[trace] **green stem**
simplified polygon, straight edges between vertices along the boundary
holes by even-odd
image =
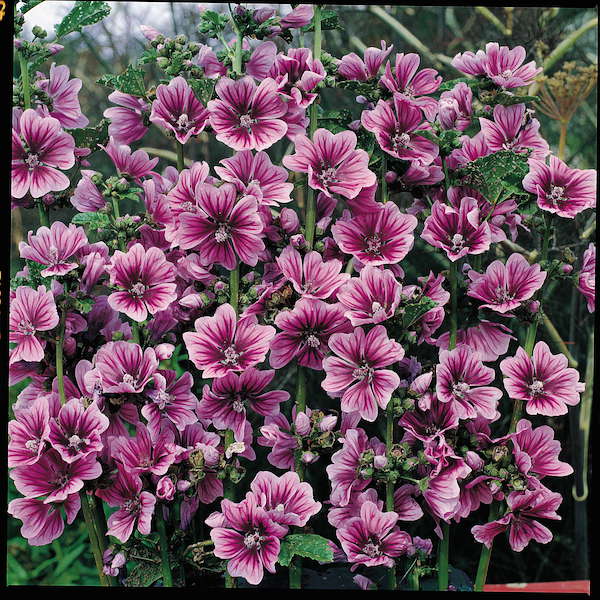
[[[439,543],[438,564],[438,591],[448,591],[449,573],[449,546],[450,528],[449,523],[442,522],[442,534],[443,536]]]
[[[235,492],[233,482],[227,477],[224,482],[224,498],[233,501],[235,498]],[[225,433],[224,447],[225,451],[234,441],[234,434],[232,430],[228,429]],[[225,574],[225,587],[229,589],[236,587],[235,580],[226,569]]]
[[[81,506],[88,533],[100,584],[101,586],[108,587],[112,584],[109,578],[103,571],[103,552],[95,526],[94,515],[86,492],[81,490],[80,494]]]
[[[419,569],[418,567],[417,560],[415,560],[412,565],[409,571],[408,576],[408,583],[410,591],[419,591],[420,587]]]
[[[162,511],[163,507],[159,505],[156,510],[157,530],[158,528],[161,558],[161,565],[163,580],[163,587],[173,587],[173,580],[169,560],[169,550],[168,539],[166,529],[166,525],[164,520]]]
[[[235,47],[235,53],[233,63],[233,70],[236,75],[240,75],[242,71],[242,59],[243,37],[240,31],[236,31],[237,37]]]
[[[567,139],[568,121],[566,122],[562,121],[560,127],[560,134],[558,152],[558,158],[563,161],[565,160],[566,146]]]
[[[381,201],[385,204],[388,200],[388,191],[387,182],[385,178],[385,174],[387,169],[387,160],[385,155],[382,156],[381,175],[380,183],[381,187]]]
[[[449,350],[456,348],[457,334],[457,305],[458,301],[457,294],[457,263],[453,261],[450,265],[449,273],[451,300],[450,325],[449,340]]]
[[[182,143],[177,140],[176,141],[176,145],[177,165],[177,169],[180,173],[185,167],[184,162],[184,147]]]
[[[487,577],[491,555],[492,547],[489,548],[483,544],[475,581],[474,591],[479,592],[483,591]],[[488,522],[494,521],[498,515],[499,504],[497,502],[493,501],[490,506]]]
[[[60,316],[58,332],[56,339],[56,373],[58,385],[59,398],[62,406],[66,403],[66,399],[64,383],[64,373],[63,350],[65,331],[66,317],[67,311],[63,309]]]
[[[394,410],[393,403],[390,401],[387,406],[386,411],[386,454],[389,462],[391,462],[391,452],[394,441]],[[390,512],[394,510],[394,482],[389,479],[385,483],[386,495],[386,511]],[[397,589],[396,568],[395,564],[387,569],[386,584],[387,589],[393,590]]]
[[[234,310],[237,317],[239,310],[239,280],[240,276],[239,269],[239,263],[237,263],[233,270],[230,271],[229,278],[230,303]]]
[[[24,108],[27,109],[31,108],[31,97],[29,77],[28,64],[27,60],[22,52],[18,52],[21,75],[21,79],[23,91],[24,101]]]
[[[49,208],[45,205],[41,199],[37,199],[37,205],[40,225],[48,227],[50,226],[49,215]]]

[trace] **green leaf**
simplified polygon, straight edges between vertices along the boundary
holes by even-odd
[[[293,556],[297,555],[323,563],[328,563],[333,561],[333,552],[327,539],[315,534],[292,534],[286,536],[281,543],[280,552],[278,562],[284,566],[289,566]]]
[[[145,72],[140,68],[131,65],[122,73],[117,75],[113,74],[107,74],[99,78],[96,83],[112,88],[124,93],[140,97],[146,96],[146,91],[143,77]]]
[[[61,38],[75,31],[80,31],[85,26],[92,25],[100,21],[110,14],[110,7],[106,2],[98,1],[77,1],[71,12],[64,17],[60,24],[56,25],[55,28],[57,39]]]
[[[417,130],[413,132],[414,134],[425,138],[433,142],[438,145],[440,144],[440,139],[432,130],[426,129],[420,129],[422,130]]]
[[[427,296],[421,296],[418,302],[409,304],[404,307],[403,320],[403,326],[406,330],[411,326],[422,316],[437,305],[437,302],[436,302]]]
[[[109,122],[107,119],[103,119],[94,127],[89,127],[70,130],[67,132],[74,138],[76,147],[83,148],[88,148],[94,151],[98,149],[97,147],[98,143],[103,145],[107,143],[109,139],[108,128]]]
[[[500,104],[506,106],[508,106],[522,103],[539,102],[540,98],[537,96],[531,96],[527,95],[523,96],[518,96],[505,91],[499,93],[489,101],[490,105]]]
[[[522,181],[529,171],[527,155],[517,154],[508,150],[502,150],[478,159],[457,170],[454,175],[460,180],[460,185],[473,188],[480,192],[488,201],[495,204],[502,198],[506,199],[511,195],[529,195],[522,187]]]
[[[333,10],[321,10],[321,28],[323,31],[328,30],[342,30],[344,29],[339,20],[337,12]],[[310,32],[314,31],[314,24],[312,21],[311,23],[301,28],[301,31],[306,32]]]
[[[71,223],[78,225],[83,225],[87,226],[91,229],[98,229],[107,227],[110,222],[109,216],[105,213],[93,212],[85,212],[81,213],[77,213],[71,220]]]
[[[162,577],[161,563],[157,561],[144,560],[136,563],[134,567],[129,572],[129,574],[124,583],[126,587],[149,587]]]
[[[216,84],[216,80],[205,78],[201,78],[199,79],[190,79],[188,82],[192,88],[196,96],[204,106],[213,98],[214,90]]]
[[[24,14],[35,7],[45,0],[25,0],[21,5],[19,8],[19,13]]]
[[[476,89],[480,87],[481,81],[477,79],[462,77],[451,80],[446,81],[441,84],[438,90],[440,92],[448,91],[453,89],[458,83],[464,83],[468,85],[472,89]]]

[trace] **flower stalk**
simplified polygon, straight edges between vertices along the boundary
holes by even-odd
[[[156,512],[156,519],[159,536],[160,551],[161,557],[161,567],[164,587],[173,587],[173,580],[169,560],[169,545],[166,530],[166,525],[163,513],[163,507],[158,505]]]
[[[394,403],[390,401],[387,406],[386,411],[386,453],[389,461],[391,462],[391,452],[394,441]],[[394,482],[389,477],[385,484],[386,494],[386,511],[390,512],[394,511]],[[396,566],[388,567],[386,577],[387,589],[392,590],[397,589]]]
[[[99,580],[101,586],[106,587],[111,587],[111,578],[103,572],[103,551],[101,539],[99,533],[96,529],[95,525],[94,512],[89,502],[89,497],[85,491],[80,492],[81,507],[88,532]]]

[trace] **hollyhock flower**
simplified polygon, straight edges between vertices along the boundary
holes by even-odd
[[[494,538],[500,533],[509,530],[509,543],[514,552],[521,552],[532,539],[542,544],[552,541],[552,532],[537,520],[541,518],[556,520],[562,519],[556,512],[562,501],[562,496],[539,485],[537,489],[520,492],[512,492],[507,499],[509,510],[502,518],[483,525],[475,525],[471,530],[476,540],[491,549]]]
[[[119,467],[118,475],[111,487],[97,490],[96,495],[113,507],[120,507],[110,515],[107,522],[108,526],[107,534],[116,537],[120,542],[126,543],[136,527],[141,534],[146,535],[151,534],[151,524],[156,502],[155,496],[146,491],[142,491],[142,482],[139,476]]]
[[[139,423],[136,428],[136,436],[119,438],[112,447],[113,454],[122,464],[126,472],[135,474],[150,473],[157,476],[161,476],[165,474],[170,466],[174,462],[176,455],[176,447],[172,442],[172,438],[165,429],[153,440],[146,426]]]
[[[297,293],[306,298],[326,299],[331,296],[335,297],[336,291],[349,279],[350,275],[345,273],[340,273],[343,265],[339,260],[335,259],[324,262],[322,256],[315,251],[308,252],[303,258],[297,250],[291,246],[287,246],[276,259],[277,263],[286,279],[290,281]]]
[[[308,4],[299,4],[283,17],[281,19],[280,24],[282,29],[297,28],[303,27],[309,24],[313,18],[314,10],[312,5]]]
[[[118,91],[114,91],[108,96],[108,100],[119,106],[107,108],[103,113],[103,116],[110,120],[108,131],[109,135],[117,144],[129,144],[143,138],[149,129],[144,123],[144,116],[150,112],[150,104],[142,98],[123,93]]]
[[[467,345],[461,345],[450,351],[440,349],[440,363],[436,368],[436,392],[440,402],[453,402],[461,419],[472,419],[479,415],[492,420],[496,415],[497,402],[502,396],[501,390],[487,385],[495,379],[495,371],[491,368],[484,366],[478,354]]]
[[[376,181],[376,175],[368,169],[369,157],[364,150],[356,149],[357,138],[355,133],[351,131],[345,131],[335,134],[321,127],[315,133],[312,141],[302,134],[294,138],[295,149],[296,153],[284,157],[282,162],[289,170],[308,173],[308,183],[314,189],[318,189],[328,195],[339,194],[347,198],[355,198],[364,187],[373,185]]]
[[[280,540],[287,532],[287,527],[277,524],[270,519],[265,510],[258,506],[253,495],[249,494],[246,499],[237,504],[225,499],[221,503],[221,507],[224,517],[224,527],[216,527],[211,530],[210,534],[214,544],[214,552],[216,557],[228,560],[227,571],[233,577],[244,577],[251,585],[256,585],[262,581],[264,569],[274,574],[280,547]]]
[[[258,364],[263,361],[269,349],[269,344],[275,333],[275,329],[270,326],[259,325],[255,316],[245,317],[238,320],[233,307],[229,304],[219,305],[213,317],[200,317],[195,322],[195,332],[183,332],[183,337],[190,359],[199,370],[203,372],[203,378],[222,377],[231,371],[243,371]]]
[[[485,274],[480,274],[472,270],[468,272],[471,280],[467,294],[472,297],[484,302],[479,308],[488,308],[500,313],[505,314],[521,306],[523,302],[531,298],[535,292],[541,288],[546,278],[547,273],[541,270],[539,264],[530,265],[523,255],[515,252],[511,254],[505,264],[498,260],[492,262],[487,268]]]
[[[142,178],[153,174],[152,170],[158,162],[158,157],[151,159],[145,151],[139,150],[132,152],[129,146],[117,143],[113,138],[110,138],[109,143],[105,146],[100,145],[105,151],[111,159],[114,164],[117,171],[120,176],[128,176],[140,184]]]
[[[82,489],[85,481],[95,479],[102,473],[101,464],[97,462],[95,453],[86,456],[72,463],[65,463],[54,449],[50,449],[35,463],[30,465],[17,467],[10,472],[10,476],[14,480],[15,486],[20,493],[29,498],[45,496],[44,503],[63,502],[71,495]]]
[[[269,72],[275,60],[277,53],[277,46],[271,41],[266,41],[257,45],[252,52],[251,56],[245,65],[245,72],[259,81],[269,76]]]
[[[421,440],[426,446],[433,445],[440,446],[446,443],[444,434],[457,428],[459,424],[459,416],[457,408],[453,402],[442,402],[436,396],[432,396],[427,406],[422,408],[420,402],[415,410],[405,412],[399,421],[399,425],[405,429],[404,441]]]
[[[275,522],[281,525],[304,527],[312,516],[319,512],[321,508],[321,503],[314,501],[312,487],[307,482],[301,482],[297,473],[293,472],[287,472],[279,477],[269,471],[260,471],[250,485],[250,489],[256,500],[257,505],[265,510],[268,516]]]
[[[580,393],[584,391],[585,385],[579,382],[579,374],[577,370],[569,367],[567,357],[561,354],[553,355],[545,342],[538,342],[534,348],[532,357],[528,356],[523,348],[519,347],[515,356],[504,359],[500,364],[500,369],[505,377],[504,386],[510,398],[527,402],[525,408],[527,413],[531,415],[557,416],[567,414],[567,406],[576,405],[580,399]]]
[[[81,170],[82,178],[80,179],[70,200],[74,207],[80,212],[96,212],[106,206],[106,198],[100,192],[92,180],[92,178],[97,172],[89,170]]]
[[[413,161],[409,166],[407,170],[394,181],[400,186],[404,188],[409,188],[413,186],[434,185],[438,183],[444,179],[444,173],[441,165],[436,164],[424,165],[417,161]],[[438,157],[435,162],[440,162]],[[409,208],[406,212],[411,212]]]
[[[272,449],[267,458],[270,464],[281,469],[293,469],[295,462],[295,450],[300,447],[300,442],[293,434],[293,428],[282,413],[278,413],[266,417],[264,426],[260,427],[261,436],[257,440],[259,445]],[[299,418],[299,413],[293,415]],[[295,413],[295,407],[291,410]]]
[[[426,220],[421,237],[433,246],[444,250],[449,260],[453,262],[468,254],[480,254],[488,250],[491,242],[489,223],[480,221],[479,210],[476,198],[466,196],[461,199],[459,207],[455,208],[437,201],[433,204],[431,214]]]
[[[577,288],[585,297],[587,304],[588,311],[592,314],[595,310],[595,271],[596,253],[595,244],[590,243],[588,247],[583,254],[582,267],[579,273]]]
[[[195,413],[198,401],[196,397],[192,392],[193,378],[190,372],[184,372],[178,379],[174,370],[158,370],[153,377],[154,388],[145,390],[145,395],[151,400],[141,408],[142,414],[148,422],[148,429],[153,439],[159,435],[162,421],[167,420],[171,422],[181,431],[188,425],[194,424],[197,420]],[[156,346],[155,351],[160,349]]]
[[[353,518],[346,522],[336,533],[349,562],[353,563],[351,570],[355,570],[361,563],[367,566],[383,565],[389,567],[394,566],[394,558],[405,554],[412,542],[409,534],[400,530],[396,526],[398,515],[393,512],[381,512],[373,502],[367,501],[361,507],[360,517]]]
[[[203,389],[203,395],[198,407],[198,418],[203,419],[210,419],[214,427],[221,430],[230,429],[234,431],[236,441],[243,441],[248,408],[263,416],[278,414],[279,404],[289,399],[289,393],[281,390],[265,392],[264,390],[274,377],[275,371],[260,371],[254,368],[249,368],[239,375],[230,371],[223,377],[213,380],[212,387],[205,385]]]
[[[369,440],[363,429],[348,429],[344,435],[343,447],[332,455],[331,464],[327,466],[326,470],[331,483],[332,491],[330,501],[335,506],[345,506],[349,504],[353,492],[364,490],[372,480],[372,468],[365,468],[365,465],[371,464],[376,455],[385,457],[386,453],[385,445],[376,438]]]
[[[204,72],[204,77],[211,79],[216,79],[226,75],[227,73],[227,69],[218,59],[214,51],[207,45],[201,44],[198,52],[192,59],[192,63],[202,68]]]
[[[70,72],[69,68],[65,65],[58,66],[54,63],[51,64],[48,79],[41,79],[34,82],[34,86],[42,90],[49,98],[50,104],[48,107],[50,116],[57,119],[65,129],[69,129],[82,128],[87,126],[89,122],[88,118],[82,114],[78,96],[82,83],[80,79],[76,78],[69,80]]]
[[[381,48],[371,47],[366,48],[364,52],[364,61],[353,52],[343,56],[338,66],[338,74],[345,79],[364,82],[376,78],[382,65],[386,60],[393,49],[393,44],[388,48],[385,41],[381,41]]]
[[[41,272],[43,277],[62,276],[78,267],[77,262],[69,262],[75,253],[88,243],[87,237],[83,228],[72,224],[68,226],[60,221],[55,221],[49,228],[44,226],[39,228],[35,235],[30,231],[28,235],[28,243],[22,242],[18,245],[21,258],[32,260],[46,266]]]
[[[158,366],[158,360],[152,347],[144,350],[137,344],[120,341],[108,343],[101,347],[95,356],[94,361],[95,372],[100,375],[101,386],[103,393],[131,393],[135,394],[141,393],[156,371]]]
[[[86,409],[80,399],[72,398],[62,406],[58,415],[49,422],[48,440],[66,463],[72,463],[94,452],[101,452],[103,447],[100,435],[109,427],[109,419],[101,413],[97,405],[93,402]]]
[[[418,493],[418,487],[409,483],[401,486],[394,492],[394,511],[398,516],[399,520],[404,521],[415,521],[421,518],[424,514],[421,508],[414,498],[414,495]]]
[[[415,133],[419,130],[430,128],[424,120],[422,110],[412,101],[395,92],[392,106],[380,99],[374,109],[363,111],[361,117],[363,127],[374,134],[380,147],[387,153],[402,160],[413,161],[417,160],[426,165],[431,164],[439,153],[439,148],[435,143]]]
[[[523,188],[537,196],[537,204],[541,209],[565,218],[573,218],[577,214],[587,208],[595,207],[596,202],[597,172],[592,169],[582,170],[569,168],[565,163],[552,154],[549,159],[549,166],[544,161],[530,158],[528,162],[530,170],[523,180]]]
[[[438,118],[442,128],[447,130],[452,129],[463,131],[471,124],[473,94],[471,88],[463,82],[459,82],[452,90],[441,92],[438,108]]]
[[[420,60],[419,55],[414,53],[396,53],[394,73],[389,62],[386,66],[385,72],[379,83],[394,94],[398,93],[415,105],[422,109],[429,120],[433,119],[437,110],[437,100],[421,96],[436,92],[441,84],[442,78],[436,70],[428,68],[418,71]]]
[[[465,478],[471,473],[471,468],[461,459],[450,457],[439,460],[434,471],[427,481],[427,486],[423,493],[423,497],[426,502],[429,509],[435,517],[447,521],[453,517],[456,512],[460,507],[460,499],[461,489],[458,481]]]
[[[55,502],[47,503],[40,499],[28,498],[18,498],[11,501],[8,506],[8,513],[23,522],[20,532],[22,537],[26,538],[30,546],[40,546],[48,544],[61,536],[64,530],[64,524],[62,510],[64,510],[67,520],[67,524],[72,524],[80,510],[81,503],[79,494],[71,494],[62,502]]]
[[[336,506],[330,509],[327,515],[328,521],[334,528],[338,529],[342,527],[349,519],[360,516],[361,507],[365,502],[369,501],[376,505],[379,510],[383,509],[384,503],[378,497],[377,491],[372,488],[368,488],[362,492],[356,491],[352,492],[349,503],[344,506]]]
[[[329,347],[336,356],[331,356],[323,360],[323,368],[327,375],[322,384],[322,388],[335,396],[341,395],[341,409],[345,412],[357,412],[366,420],[372,422],[377,418],[378,407],[385,409],[393,392],[399,386],[400,378],[394,371],[382,368],[403,359],[404,351],[400,345],[393,340],[388,339],[384,325],[377,325],[366,334],[362,328],[356,328],[353,333],[339,333],[332,335],[329,341]]]
[[[179,215],[180,225],[176,240],[182,249],[196,248],[203,265],[217,263],[230,270],[234,269],[237,262],[237,257],[245,263],[254,266],[258,263],[258,255],[265,249],[261,237],[263,226],[258,211],[257,199],[252,196],[246,196],[236,202],[236,188],[231,184],[225,184],[218,188],[207,184],[201,184],[196,187],[197,202],[200,209],[197,213],[186,212]]]
[[[484,66],[486,75],[497,85],[505,89],[509,89],[527,86],[534,82],[536,76],[542,72],[542,67],[537,68],[534,60],[524,65],[523,65],[526,55],[525,49],[521,46],[510,49],[506,46],[500,46],[495,42],[491,42],[486,45]]]
[[[177,140],[182,144],[187,143],[191,136],[197,135],[203,131],[209,116],[209,112],[197,99],[192,89],[183,77],[179,76],[172,79],[168,85],[162,84],[157,87],[155,100],[152,105],[152,110],[149,118],[151,122],[173,132]]]
[[[338,220],[332,227],[333,237],[343,252],[352,255],[366,265],[374,266],[397,263],[405,257],[412,247],[414,239],[413,232],[418,222],[416,217],[401,212],[397,205],[391,202],[379,206],[378,210],[363,214],[346,221]]]
[[[483,362],[495,361],[502,355],[506,354],[511,339],[516,339],[511,335],[512,331],[504,325],[483,320],[478,325],[465,329],[457,330],[456,344],[464,344],[472,348],[479,356]],[[448,349],[449,341],[449,332],[446,332],[437,338],[435,344],[442,349]]]
[[[16,419],[9,421],[8,426],[9,439],[8,448],[8,468],[30,465],[38,461],[46,448],[46,441],[49,431],[50,412],[48,398],[41,396],[34,399],[30,406],[15,413]]]
[[[548,143],[542,138],[538,132],[540,125],[538,119],[527,119],[525,104],[517,104],[509,106],[503,106],[499,104],[494,107],[493,115],[494,121],[481,117],[479,119],[482,134],[489,149],[493,152],[504,150],[509,150],[518,154],[531,150],[530,158],[544,160],[549,153]]]
[[[50,192],[62,191],[69,186],[69,179],[62,171],[70,169],[75,163],[74,149],[75,145],[73,138],[63,130],[59,121],[51,116],[40,116],[34,109],[27,109],[20,116],[17,122],[13,122],[12,139],[11,194],[16,199],[22,198],[29,192],[33,198],[39,198]]]
[[[235,150],[263,150],[271,146],[285,135],[288,127],[285,121],[280,118],[286,113],[286,105],[277,93],[277,85],[273,79],[267,77],[257,86],[252,77],[248,76],[238,80],[222,78],[216,83],[215,91],[219,99],[211,100],[207,105],[210,115],[210,124],[216,134],[217,139]]]
[[[215,166],[215,171],[222,180],[234,184],[238,192],[243,195],[251,195],[258,199],[261,205],[276,207],[280,204],[292,201],[290,195],[294,187],[293,183],[287,183],[288,175],[287,171],[283,168],[272,164],[271,160],[266,152],[259,152],[254,154],[249,150],[244,150],[236,153],[233,157],[224,159],[219,162],[224,166]]]
[[[175,266],[166,260],[163,251],[154,247],[147,250],[140,244],[136,243],[125,252],[115,251],[106,269],[110,276],[111,285],[120,287],[122,291],[113,292],[108,298],[108,302],[113,309],[124,313],[137,322],[145,321],[149,313],[153,315],[162,310],[166,309],[177,297],[175,279]]]
[[[461,147],[453,150],[448,157],[446,163],[448,168],[454,170],[478,159],[479,158],[487,156],[492,152],[488,147],[483,133],[481,131],[471,138],[467,135],[460,137]]]
[[[351,331],[351,326],[348,320],[344,317],[343,308],[340,304],[328,304],[320,300],[302,298],[296,302],[293,310],[279,312],[275,319],[275,325],[283,331],[275,336],[271,344],[270,364],[272,368],[278,369],[288,364],[293,358],[297,358],[298,364],[319,371],[322,367],[322,361],[328,348],[327,344],[330,337],[334,333]]]
[[[36,291],[31,287],[19,286],[16,290],[14,298],[10,301],[9,322],[9,342],[15,342],[16,346],[12,352],[9,361],[11,365],[19,361],[39,362],[43,360],[45,341],[38,338],[35,334],[40,331],[46,331],[54,329],[59,324],[59,318],[53,294],[43,286],[39,286]]]
[[[554,439],[554,432],[551,427],[544,425],[533,429],[530,421],[522,419],[517,423],[516,432],[512,437],[513,449],[516,464],[521,472],[528,474],[534,474],[540,477],[549,476],[566,476],[572,474],[574,469],[568,464],[558,460],[561,449],[560,441]]]
[[[477,76],[485,74],[486,53],[482,50],[478,50],[476,54],[471,51],[456,54],[451,63],[456,69],[463,73],[468,75]]]

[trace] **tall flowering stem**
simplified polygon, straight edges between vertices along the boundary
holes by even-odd
[[[177,169],[180,173],[184,168],[184,163],[183,144],[177,140],[176,141],[176,153]]]
[[[56,340],[56,372],[59,395],[61,405],[65,405],[66,401],[64,381],[64,362],[63,349],[65,332],[66,314],[66,310],[63,310],[61,314],[58,329]]]
[[[87,528],[95,564],[98,574],[100,585],[104,587],[110,587],[112,582],[112,578],[105,574],[103,568],[103,544],[104,540],[102,535],[96,528],[95,523],[94,510],[89,502],[89,498],[86,491],[80,492],[81,507]]]
[[[158,506],[156,512],[156,519],[159,536],[161,559],[161,565],[163,580],[163,587],[173,587],[173,580],[169,560],[169,552],[168,539],[166,531],[166,525],[161,506]]]
[[[389,461],[391,457],[391,452],[394,440],[394,405],[391,400],[386,407],[386,452]],[[386,482],[386,511],[391,512],[395,511],[394,500],[394,483],[390,478]],[[387,589],[395,590],[397,586],[396,573],[396,568],[395,565],[387,569]]]

